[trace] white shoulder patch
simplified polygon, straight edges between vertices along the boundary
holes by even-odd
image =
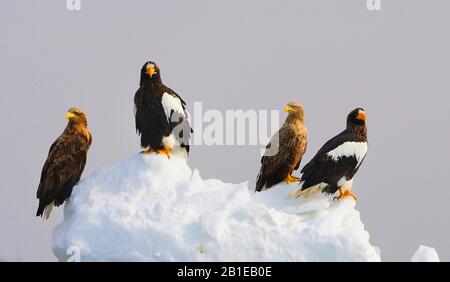
[[[340,158],[344,157],[355,156],[359,165],[367,153],[368,147],[367,142],[345,142],[333,150],[327,153],[327,155],[331,157],[334,161],[336,161]]]
[[[184,116],[184,112],[181,101],[179,98],[174,96],[167,93],[162,94],[162,101],[161,101],[167,120],[169,121],[171,111],[177,112],[179,114],[183,116]]]

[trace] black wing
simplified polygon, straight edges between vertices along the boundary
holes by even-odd
[[[323,182],[323,183],[327,183],[329,187],[325,189],[326,192],[333,193],[337,190],[337,183],[342,177],[346,176],[354,171],[357,165],[357,159],[353,156],[340,158],[337,162],[328,156],[324,156],[321,158],[317,159],[313,162],[308,163],[307,168],[302,170],[303,173],[300,181],[304,181],[302,188],[304,190]]]
[[[334,190],[339,179],[355,170],[358,162],[355,156],[343,157],[336,161],[326,154],[345,142],[351,141],[356,137],[346,130],[345,130],[339,134],[325,143],[309,163],[306,164],[301,171],[302,174],[301,181],[305,181],[301,189],[304,190],[309,188],[322,182],[330,184],[329,189]]]

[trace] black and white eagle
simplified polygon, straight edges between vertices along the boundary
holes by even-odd
[[[140,134],[142,148],[148,148],[141,153],[147,154],[153,152],[157,154],[165,154],[169,158],[173,149],[180,148],[188,155],[189,151],[189,142],[192,130],[187,119],[187,114],[185,108],[186,104],[178,94],[163,84],[161,79],[159,67],[153,62],[146,62],[141,69],[140,78],[140,86],[136,93],[134,98],[135,112],[135,123],[138,134]]]
[[[368,150],[368,146],[366,120],[366,114],[362,108],[358,108],[349,113],[347,120],[347,126],[345,130],[327,142],[323,146],[309,163],[305,165],[302,171],[302,175],[298,189],[289,195],[290,200],[302,196],[307,197],[313,194],[321,192],[329,194],[333,194],[339,191],[339,196],[336,197],[338,200],[348,196],[353,197],[356,201],[356,196],[350,192],[354,176],[357,172],[365,158]]]

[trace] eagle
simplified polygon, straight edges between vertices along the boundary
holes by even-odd
[[[83,172],[86,163],[88,151],[92,142],[92,136],[87,127],[87,118],[85,113],[78,108],[70,108],[67,113],[68,124],[63,132],[50,147],[47,159],[42,169],[41,176],[37,192],[37,197],[39,200],[39,204],[36,215],[48,219],[52,210],[53,206],[59,206],[65,202],[71,195],[73,187],[77,184]]]
[[[368,145],[366,121],[366,112],[361,108],[357,108],[348,114],[346,129],[336,136],[325,143],[309,163],[307,163],[301,171],[302,175],[300,184],[298,189],[289,195],[290,200],[303,196],[307,197],[313,194],[320,192],[328,194],[333,194],[339,191],[339,196],[334,198],[339,200],[348,196],[356,200],[356,196],[350,192],[354,177],[364,160],[368,150]]]
[[[298,169],[302,158],[307,146],[307,130],[304,124],[304,109],[298,102],[290,102],[285,106],[284,110],[288,115],[282,127],[272,137],[269,143],[266,147],[265,153],[261,159],[261,167],[257,178],[256,187],[257,192],[268,189],[273,186],[283,181],[289,184],[300,181],[298,177],[292,176],[293,171]]]
[[[160,70],[156,63],[150,61],[145,63],[142,67],[140,75],[140,86],[134,97],[136,131],[140,136],[141,148],[148,148],[141,153],[146,154],[153,152],[157,154],[163,154],[170,158],[170,153],[175,147],[180,148],[185,152],[186,156],[189,154],[189,142],[192,130],[187,119],[187,114],[185,109],[186,103],[177,93],[163,84],[160,74]]]

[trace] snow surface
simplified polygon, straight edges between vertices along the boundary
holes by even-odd
[[[165,155],[136,155],[112,167],[101,169],[80,182],[74,189],[71,197],[64,209],[64,219],[53,231],[53,252],[60,261],[68,260],[67,250],[74,247],[78,249],[81,261],[381,261],[377,249],[369,243],[369,233],[365,230],[358,211],[354,209],[355,203],[351,198],[338,201],[319,195],[304,199],[288,200],[288,195],[297,185],[278,185],[266,191],[254,194],[247,184],[229,184],[215,179],[203,180],[197,170],[192,171],[183,157],[173,154],[169,161]]]
[[[437,253],[435,249],[427,246],[420,245],[418,249],[413,256],[411,260],[413,262],[438,262],[440,261]]]

